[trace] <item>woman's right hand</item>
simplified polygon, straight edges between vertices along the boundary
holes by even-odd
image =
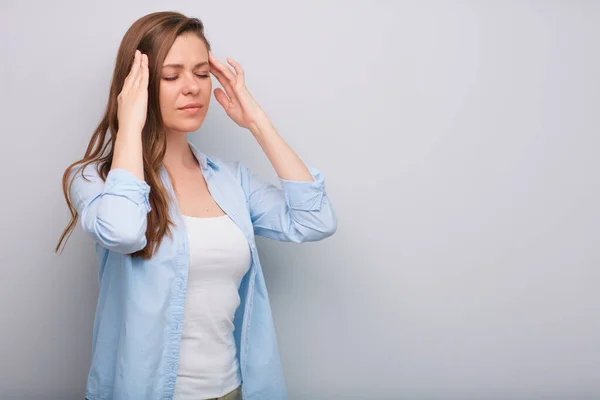
[[[148,58],[146,54],[142,54],[139,50],[136,50],[133,63],[130,72],[126,78],[122,90],[117,97],[118,105],[117,115],[119,126],[119,131],[132,131],[141,133],[146,121],[148,100],[148,83],[149,77],[148,62]]]

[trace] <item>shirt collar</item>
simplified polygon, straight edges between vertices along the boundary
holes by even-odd
[[[216,170],[220,169],[219,168],[218,164],[213,160],[211,159],[206,155],[199,151],[199,149],[192,143],[188,141],[191,150],[203,169],[207,169],[207,166],[209,166]]]

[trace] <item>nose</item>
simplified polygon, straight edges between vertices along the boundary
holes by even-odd
[[[196,95],[198,94],[200,89],[200,85],[199,85],[196,77],[193,73],[191,74],[185,74],[183,78],[184,80],[184,85],[182,91],[184,95]]]

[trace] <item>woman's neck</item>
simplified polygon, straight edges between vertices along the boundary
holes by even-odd
[[[167,169],[171,170],[196,168],[198,164],[189,146],[186,133],[178,133],[167,133],[167,146],[164,158],[163,159],[163,163]]]

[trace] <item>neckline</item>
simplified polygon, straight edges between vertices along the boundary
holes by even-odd
[[[183,215],[182,213],[182,215],[184,219],[195,220],[213,220],[222,219],[228,217],[228,215],[226,214],[218,216],[208,217],[202,217]]]

